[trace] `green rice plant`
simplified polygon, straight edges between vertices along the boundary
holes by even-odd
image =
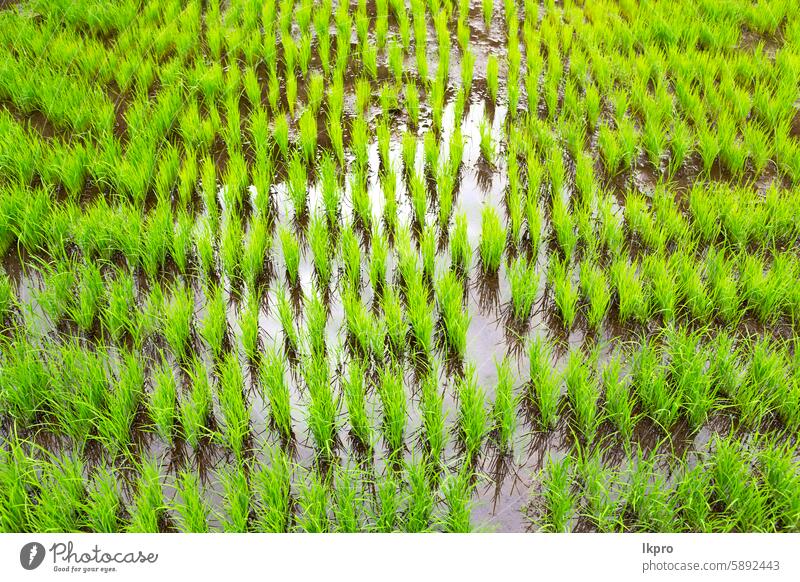
[[[428,292],[423,283],[421,277],[414,277],[407,285],[406,293],[407,301],[407,316],[416,348],[426,360],[431,353],[434,327],[434,323],[431,307],[428,300]]]
[[[633,371],[632,375],[634,390],[645,412],[656,422],[666,430],[670,430],[677,420],[682,404],[682,395],[669,385],[667,374],[667,369],[662,360],[662,355],[650,340],[646,340],[638,351],[633,356]]]
[[[418,127],[419,123],[420,109],[420,99],[416,83],[410,80],[405,86],[404,92],[406,109],[412,127]]]
[[[255,529],[260,532],[285,533],[289,531],[292,510],[291,497],[292,468],[288,457],[283,449],[279,447],[268,447],[267,462],[260,462],[252,480],[255,510]]]
[[[243,350],[245,355],[251,363],[258,361],[259,353],[259,318],[260,312],[259,299],[257,295],[251,293],[248,297],[246,304],[241,311],[239,319],[239,325],[241,333],[240,337]]]
[[[497,382],[495,390],[495,398],[492,410],[492,424],[498,446],[503,450],[508,452],[512,448],[517,426],[517,407],[518,399],[514,394],[514,380],[509,360],[505,357],[502,361],[496,362]]]
[[[598,138],[598,144],[603,160],[606,172],[611,175],[615,175],[621,168],[623,157],[623,152],[617,134],[607,125],[601,125]]]
[[[110,468],[104,465],[96,469],[87,487],[85,508],[86,514],[86,524],[90,531],[100,533],[117,533],[120,529],[120,521],[121,497],[120,488],[114,473]]]
[[[307,422],[319,453],[327,458],[332,452],[337,429],[337,415],[339,406],[338,399],[334,396],[330,380],[329,362],[323,357],[308,356],[305,360],[303,367],[303,376],[310,395],[310,401],[307,406],[308,417]]]
[[[289,300],[283,287],[277,287],[275,298],[278,318],[282,329],[286,345],[290,352],[294,352],[298,349],[299,345],[298,331],[295,325],[295,315]]]
[[[750,362],[743,379],[737,386],[732,398],[744,424],[753,427],[758,427],[776,408],[776,398],[785,398],[787,381],[786,364],[782,351],[767,339],[763,338],[755,342],[750,351]]]
[[[180,531],[188,533],[209,533],[208,517],[210,512],[206,502],[203,497],[198,477],[194,471],[184,469],[179,472],[177,483],[177,489],[179,501],[175,502],[174,509],[177,514],[177,520]]]
[[[349,466],[345,467],[339,465],[334,470],[334,483],[332,487],[333,497],[333,512],[336,522],[335,531],[343,533],[354,533],[362,531],[361,516],[361,508],[362,502],[361,493],[358,489],[359,470]]]
[[[333,268],[330,253],[330,245],[328,225],[327,219],[321,215],[315,214],[310,221],[308,232],[308,241],[312,252],[315,269],[321,288],[327,288],[331,279]]]
[[[451,234],[450,243],[450,254],[452,266],[460,273],[467,274],[471,268],[472,250],[469,240],[468,233],[467,215],[463,212],[456,212],[454,219],[454,226]]]
[[[756,485],[756,480],[750,471],[748,455],[744,454],[742,443],[734,437],[718,438],[714,440],[715,449],[710,460],[710,472],[712,477],[714,502],[721,504],[727,517],[727,530],[732,531],[766,531],[770,526],[766,520],[768,516],[763,490]]]
[[[581,290],[584,298],[588,304],[588,309],[586,315],[590,328],[594,330],[598,330],[606,316],[610,305],[611,293],[605,276],[602,270],[595,262],[590,259],[586,259],[581,263],[580,270]]]
[[[694,146],[694,136],[691,129],[684,121],[679,119],[674,122],[670,137],[670,146],[671,154],[668,166],[669,174],[672,176],[680,169],[693,150]]]
[[[378,394],[381,401],[383,412],[383,432],[387,447],[392,458],[401,453],[404,443],[404,439],[407,421],[407,401],[401,367],[394,365],[388,365],[380,370],[380,382],[378,386]]]
[[[553,200],[552,214],[551,214],[553,229],[558,243],[564,257],[568,260],[571,258],[577,246],[578,238],[573,220],[566,203],[559,194]]]
[[[605,395],[605,405],[606,413],[610,421],[625,442],[629,442],[632,436],[636,420],[633,413],[634,409],[634,401],[627,375],[622,376],[622,362],[619,353],[615,353],[613,357],[608,360],[602,371],[602,378]]]
[[[490,53],[486,63],[486,82],[489,95],[493,103],[496,103],[497,99],[499,82],[498,81],[498,74],[499,66],[497,57]]]
[[[554,299],[562,320],[567,331],[571,330],[574,324],[577,313],[579,294],[577,287],[573,285],[572,278],[572,270],[567,259],[563,261],[552,255],[550,262],[548,272],[548,278],[553,289]]]
[[[219,384],[217,388],[217,397],[222,415],[223,421],[221,429],[223,442],[234,454],[236,458],[240,460],[244,453],[245,441],[249,434],[250,411],[248,402],[244,395],[244,383],[241,366],[237,355],[231,351],[223,356],[219,366]]]
[[[339,244],[340,256],[343,267],[345,277],[345,281],[352,290],[359,290],[361,285],[361,249],[357,237],[350,224],[343,226],[340,235]]]
[[[144,460],[139,466],[140,472],[133,497],[132,503],[129,509],[130,515],[127,531],[131,533],[157,533],[161,531],[161,525],[165,516],[166,508],[163,498],[163,493],[160,478],[160,467],[152,460]]]
[[[192,320],[194,313],[194,298],[190,289],[180,283],[172,289],[172,298],[164,307],[164,314],[162,324],[162,331],[166,340],[176,359],[180,361],[186,357],[191,348]]]
[[[542,493],[545,503],[545,509],[541,526],[544,531],[556,533],[564,533],[569,531],[576,503],[572,489],[573,485],[572,467],[570,457],[564,457],[558,460],[549,455],[544,468],[542,478]]]
[[[326,351],[326,337],[327,311],[318,293],[314,290],[306,299],[305,305],[306,317],[305,338],[304,336],[306,352],[315,357],[321,357],[325,355]],[[350,298],[343,298],[346,315],[350,313],[349,305],[350,303]]]
[[[487,275],[496,274],[500,265],[506,241],[506,232],[494,207],[486,204],[483,208],[481,218],[481,238],[479,248],[483,273]]]
[[[271,417],[275,427],[284,437],[289,438],[292,433],[292,424],[289,387],[287,386],[284,359],[275,345],[266,348],[260,367],[260,376],[262,388],[269,401]]]
[[[687,333],[685,329],[681,328],[676,331],[670,330],[668,337],[670,356],[670,374],[675,387],[676,393],[682,395],[683,404],[690,426],[695,430],[700,428],[706,420],[715,403],[715,396],[710,376],[706,372],[707,355],[700,345],[700,337],[696,334]]]
[[[695,263],[692,257],[682,252],[675,252],[671,256],[676,274],[679,301],[685,303],[689,313],[693,318],[699,321],[705,321],[710,317],[713,306],[708,294],[707,286],[702,276],[702,264]]]
[[[414,214],[414,219],[418,225],[425,225],[426,219],[428,200],[428,195],[424,177],[414,172],[411,177],[410,188],[411,203]]]
[[[312,108],[307,108],[300,117],[298,122],[299,134],[298,139],[299,145],[307,163],[313,162],[315,155],[317,144],[317,124],[315,114]]]
[[[288,168],[287,191],[293,206],[295,220],[305,215],[307,210],[308,200],[308,193],[307,188],[308,184],[307,165],[307,161],[303,159],[299,152],[295,152],[288,160]]]
[[[643,322],[649,318],[649,307],[642,279],[637,273],[637,266],[635,262],[629,262],[625,257],[616,257],[609,268],[610,279],[617,296],[619,317],[622,322],[629,322],[634,319]]]
[[[615,472],[604,466],[601,455],[594,453],[580,452],[576,465],[576,477],[582,481],[582,492],[586,502],[585,508],[587,513],[583,514],[590,519],[600,532],[609,532],[618,531],[620,527],[620,518],[618,514],[619,509],[612,490],[617,478]]]
[[[144,394],[144,372],[141,362],[134,353],[127,352],[122,354],[122,360],[113,392],[107,397],[107,407],[98,420],[98,436],[112,456],[127,450],[131,441],[131,430],[134,419]]]
[[[299,515],[297,515],[297,526],[300,532],[315,533],[323,533],[331,530],[331,517],[329,513],[330,501],[328,495],[328,485],[316,469],[311,469],[300,484],[297,500],[299,507]]]
[[[711,476],[704,464],[699,464],[691,469],[687,470],[680,476],[675,489],[675,494],[679,513],[686,525],[688,531],[697,532],[706,532],[713,531],[713,525],[709,495],[711,486],[710,482]]]
[[[474,531],[471,521],[471,514],[472,504],[471,500],[473,489],[472,472],[466,468],[456,473],[448,473],[445,477],[441,486],[445,504],[447,508],[447,512],[443,519],[444,531],[450,533],[469,533]]]
[[[181,399],[179,413],[183,436],[189,445],[196,449],[201,439],[208,433],[208,425],[212,412],[212,391],[203,361],[196,355],[188,372],[191,382],[191,390]]]
[[[710,296],[718,314],[726,322],[731,322],[736,319],[740,311],[740,296],[738,290],[738,285],[734,275],[735,266],[733,261],[725,257],[725,252],[712,247],[708,251],[706,258]]]
[[[720,152],[720,146],[716,132],[705,123],[698,128],[696,135],[697,137],[697,148],[702,160],[704,173],[708,174],[713,164],[716,160]]]
[[[382,290],[387,280],[387,264],[389,249],[389,244],[384,233],[374,228],[371,239],[371,249],[369,265],[369,274],[370,282],[374,292],[378,293]]]
[[[437,281],[436,294],[445,334],[445,342],[451,353],[452,353],[462,360],[466,353],[467,336],[469,324],[471,318],[468,311],[464,309],[464,290],[462,282],[453,271],[448,271]]]
[[[28,519],[30,530],[50,533],[61,531],[76,531],[80,525],[83,500],[85,494],[82,476],[83,470],[83,461],[65,456],[59,455],[50,462],[41,463],[40,475],[33,482],[37,484],[38,494],[37,503],[31,505],[31,509]]]
[[[69,311],[72,311],[72,319],[77,323],[79,327],[85,331],[90,330],[98,314],[103,296],[104,292],[104,284],[100,271],[95,264],[90,262],[86,264],[82,267],[78,287],[77,304]]]
[[[292,286],[297,285],[298,281],[300,257],[300,248],[299,243],[293,233],[288,227],[281,225],[279,228],[279,235],[286,272],[287,282]]]
[[[232,281],[239,281],[240,271],[240,262],[242,255],[242,246],[243,236],[242,225],[238,217],[234,215],[234,212],[228,211],[226,216],[223,220],[223,226],[219,248],[220,260],[222,268],[222,272]]]
[[[512,312],[515,319],[520,322],[527,321],[531,314],[533,305],[538,294],[539,278],[534,263],[520,254],[509,264],[507,263],[506,270],[510,287],[511,294]]]
[[[482,119],[479,126],[480,144],[480,152],[485,162],[490,166],[494,166],[494,161],[496,153],[496,144],[492,135],[492,126],[486,119]]]
[[[458,420],[461,438],[465,448],[465,452],[467,460],[473,460],[479,452],[484,439],[490,428],[485,407],[485,393],[483,388],[479,387],[475,375],[474,365],[469,364],[463,377],[459,379],[456,387],[459,407],[458,412]]]
[[[790,444],[777,441],[771,441],[758,454],[758,463],[764,481],[770,516],[768,520],[778,531],[791,531],[795,529],[800,521],[800,497],[797,492],[798,479],[797,468],[797,461],[793,457],[795,448]]]
[[[273,127],[273,139],[277,145],[283,159],[287,161],[289,160],[289,121],[285,114],[280,114],[275,117]]]
[[[544,431],[555,427],[558,417],[558,410],[561,392],[559,379],[552,366],[553,354],[552,345],[546,340],[537,336],[530,340],[528,347],[531,383],[531,392],[530,396],[540,416],[539,420],[540,426]]]
[[[434,366],[421,381],[422,390],[420,397],[420,414],[422,418],[423,436],[429,457],[434,464],[438,463],[447,443],[447,428],[445,424],[444,397],[439,388],[439,371]]]
[[[258,219],[254,219],[251,223],[247,238],[244,245],[243,254],[241,260],[241,268],[244,280],[253,291],[256,287],[256,283],[263,274],[264,270],[265,259],[268,255],[272,242],[268,226],[265,220]]]
[[[675,278],[667,258],[660,255],[648,255],[643,259],[642,268],[645,277],[648,281],[648,289],[652,302],[654,313],[660,314],[665,322],[673,321],[676,314],[677,292]]]
[[[214,271],[214,229],[210,219],[198,221],[193,233],[197,254],[201,269],[203,274],[207,277]]]
[[[656,454],[645,455],[639,447],[635,456],[629,460],[628,467],[623,474],[620,495],[623,507],[622,511],[631,515],[634,522],[634,529],[642,531],[672,531],[676,518],[676,511],[672,487],[666,483],[664,475],[655,469],[658,458]]]
[[[580,352],[575,349],[570,352],[564,375],[567,388],[567,396],[574,414],[574,421],[579,432],[584,439],[586,443],[592,443],[595,437],[600,423],[600,414],[598,404],[600,397],[600,389],[596,380],[592,377],[589,365],[584,359]]]
[[[413,459],[406,463],[406,474],[408,494],[407,505],[403,521],[405,532],[416,533],[430,531],[432,515],[435,504],[435,497],[429,482],[427,472],[427,464],[422,460]]]
[[[372,446],[372,429],[367,405],[365,383],[366,366],[364,361],[353,358],[348,364],[347,376],[343,380],[343,391],[348,412],[352,434],[363,446],[368,447]]]
[[[163,354],[161,363],[154,372],[153,387],[148,400],[148,411],[159,437],[167,443],[172,444],[176,417],[177,386],[172,369],[164,359]]]
[[[405,347],[408,325],[404,318],[402,303],[399,294],[394,287],[387,285],[382,289],[381,302],[381,306],[383,313],[383,324],[386,329],[386,335],[390,344],[390,349],[395,355],[399,355],[403,351]]]
[[[215,359],[219,359],[222,353],[228,326],[226,312],[225,302],[221,286],[217,284],[211,284],[207,291],[207,298],[205,308],[205,314],[201,321],[199,332]]]
[[[237,459],[232,465],[226,465],[216,472],[219,482],[222,486],[222,511],[218,513],[218,518],[222,526],[222,530],[227,533],[244,533],[248,531],[251,510],[252,494],[248,485],[247,474],[241,460]]]

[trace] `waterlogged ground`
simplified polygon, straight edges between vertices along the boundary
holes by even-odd
[[[0,317],[3,329],[0,362],[0,528],[5,531],[540,531],[796,531],[800,525],[800,355],[796,343],[800,307],[800,100],[800,8],[792,1],[710,3],[564,2],[362,2],[138,1],[22,2],[0,3],[0,126]],[[408,97],[408,86],[419,92],[418,115]]]

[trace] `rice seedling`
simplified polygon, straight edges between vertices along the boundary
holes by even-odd
[[[166,509],[163,498],[163,493],[160,478],[160,469],[153,461],[145,460],[139,466],[140,471],[130,511],[128,531],[132,533],[158,533],[161,529],[161,525]]]
[[[153,388],[148,401],[149,414],[154,424],[156,431],[165,442],[172,444],[176,413],[177,389],[174,374],[168,363],[163,358],[160,366],[156,369],[154,375]]]
[[[553,358],[552,347],[549,342],[537,336],[531,339],[528,345],[528,353],[530,365],[531,391],[531,398],[538,412],[540,425],[544,431],[555,427],[558,416],[558,409],[561,393],[559,379],[554,370],[551,363]]]
[[[392,456],[399,454],[402,450],[407,420],[407,402],[402,373],[399,367],[392,365],[388,365],[380,370],[380,380],[378,386],[378,392],[381,402],[383,414],[382,430],[386,444]]]
[[[450,253],[451,263],[456,270],[461,273],[468,273],[471,267],[472,251],[468,236],[468,230],[466,213],[461,212],[457,212],[454,218],[454,225],[450,241]]]
[[[244,453],[245,441],[249,434],[250,411],[249,404],[244,396],[244,382],[241,367],[237,355],[229,351],[222,359],[219,365],[219,384],[217,388],[217,396],[223,419],[221,430],[224,444],[229,447],[237,459],[241,459]]]
[[[103,466],[96,469],[88,488],[86,502],[84,506],[86,510],[86,522],[89,529],[94,532],[103,533],[117,533],[120,529],[120,523],[119,514],[121,506],[121,496],[120,489],[115,476],[110,468]]]
[[[539,280],[534,264],[523,256],[517,256],[510,265],[505,266],[511,291],[511,299],[513,316],[518,321],[523,322],[527,320],[531,314],[533,305],[538,293]]]
[[[501,262],[506,240],[506,232],[494,207],[490,205],[485,205],[482,211],[480,248],[479,248],[483,273],[488,275],[497,273]]]
[[[590,327],[595,330],[599,329],[608,312],[611,298],[611,293],[605,275],[598,265],[587,258],[580,266],[580,274],[581,290],[583,297],[588,303],[588,308],[586,317]]]
[[[545,499],[546,509],[542,518],[542,529],[549,532],[568,532],[575,507],[575,501],[572,489],[572,469],[570,457],[563,457],[560,461],[548,456],[542,478],[542,493]]]
[[[445,413],[443,409],[443,395],[440,391],[438,379],[439,371],[434,366],[423,379],[421,383],[420,412],[424,429],[423,433],[428,453],[434,464],[438,462],[444,450],[447,440],[447,432],[445,422]]]
[[[406,511],[403,517],[405,531],[412,533],[428,531],[430,529],[433,510],[435,503],[435,498],[428,481],[426,463],[422,460],[413,459],[406,464],[406,476],[408,488],[408,497]]]
[[[464,310],[464,290],[461,280],[451,271],[447,271],[437,282],[436,290],[437,300],[445,333],[445,340],[449,350],[459,358],[463,358],[466,353],[467,336],[470,319],[469,313]]]
[[[175,506],[178,524],[181,531],[191,533],[208,533],[209,529],[208,518],[209,510],[203,498],[198,477],[194,471],[184,470],[179,473],[177,490],[181,499]]]
[[[514,381],[509,360],[505,357],[502,361],[496,362],[497,380],[495,391],[495,398],[491,414],[493,427],[496,434],[496,441],[502,450],[509,451],[512,447],[517,425],[517,398],[514,394]]]
[[[669,385],[666,367],[662,361],[662,355],[649,339],[641,347],[637,353],[633,355],[633,368],[632,379],[635,392],[646,413],[666,430],[670,429],[677,420],[682,402],[682,394]]]
[[[291,515],[291,489],[292,469],[289,459],[283,449],[276,447],[268,449],[268,462],[259,464],[258,470],[253,475],[253,486],[256,530],[263,532],[285,533],[289,531]]]
[[[490,166],[494,166],[494,162],[496,153],[496,144],[492,135],[492,126],[484,118],[479,125],[480,143],[480,152],[485,162]]]
[[[599,387],[595,379],[591,377],[590,369],[580,352],[574,350],[570,352],[564,376],[567,388],[567,396],[573,411],[575,424],[580,434],[587,443],[591,443],[595,438],[600,421],[598,402],[600,397]]]
[[[246,304],[241,312],[239,320],[239,325],[241,332],[240,338],[243,350],[245,355],[251,363],[258,361],[259,353],[259,321],[260,309],[258,297],[252,293],[248,298]]]
[[[616,294],[620,319],[624,322],[635,320],[644,322],[648,319],[649,308],[642,279],[637,273],[637,263],[629,263],[627,259],[620,257],[613,261],[609,269],[611,282]]]
[[[571,330],[574,324],[577,313],[579,294],[578,289],[573,285],[571,268],[566,260],[562,261],[552,255],[548,271],[548,278],[553,289],[554,299],[565,327],[567,331]]]
[[[279,229],[279,238],[281,242],[281,246],[284,262],[286,269],[286,275],[288,283],[293,286],[297,285],[299,273],[300,253],[300,246],[295,236],[289,228],[282,226]]]
[[[636,420],[633,413],[634,407],[634,401],[628,377],[622,375],[622,362],[620,354],[615,354],[607,363],[603,369],[602,378],[605,395],[605,405],[606,413],[610,421],[618,431],[621,437],[627,442],[631,439]]]
[[[195,355],[191,368],[188,372],[191,379],[191,388],[188,394],[181,399],[179,407],[179,415],[183,436],[189,445],[196,449],[201,439],[208,434],[208,424],[212,411],[212,389],[203,362],[199,357]]]
[[[308,417],[307,421],[319,453],[324,456],[328,456],[332,453],[337,427],[338,400],[333,393],[329,378],[330,374],[329,365],[327,359],[313,356],[306,358],[303,368],[303,375],[310,397],[310,401],[307,407]]]
[[[248,486],[247,476],[239,459],[234,464],[225,466],[216,473],[222,488],[223,496],[222,511],[218,512],[223,531],[227,533],[243,533],[248,531],[252,494]]]
[[[227,325],[226,308],[224,299],[222,289],[219,285],[211,285],[207,292],[206,312],[201,321],[199,331],[207,346],[211,351],[214,358],[217,359],[221,356],[227,332]]]

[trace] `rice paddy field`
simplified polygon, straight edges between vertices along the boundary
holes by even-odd
[[[7,532],[424,532],[711,532],[800,531],[800,5],[797,0],[481,0],[4,0],[0,6],[0,530]]]

